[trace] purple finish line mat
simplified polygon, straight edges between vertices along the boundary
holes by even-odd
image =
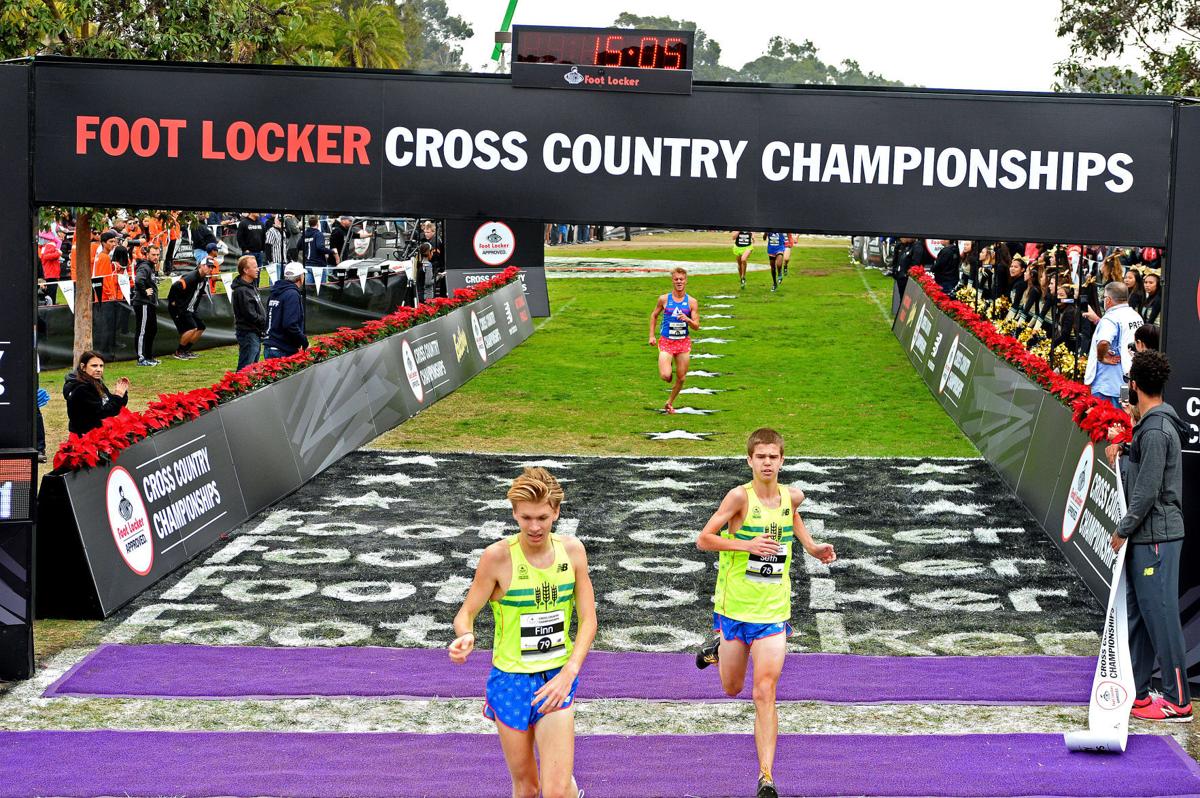
[[[216,647],[184,645],[103,645],[47,689],[46,696],[81,696],[221,699],[319,697],[481,698],[490,667],[488,651],[475,652],[464,666],[452,666],[444,650],[361,647],[327,648]],[[1087,703],[1096,660],[1085,657],[895,657],[834,654],[789,654],[778,690],[778,700],[859,703],[948,702],[974,704],[1014,704]],[[699,701],[723,699],[715,666],[699,672],[692,654],[592,652],[585,663],[578,694],[582,699],[619,698]]]
[[[348,733],[35,731],[0,733],[0,798],[34,796],[299,796],[327,798],[450,796],[509,798],[511,789],[497,738],[483,735],[353,734]],[[1170,737],[1133,736],[1124,755],[1069,753],[1058,735],[1008,735],[889,736],[877,735],[784,735],[779,738],[775,775],[783,795],[828,796],[1194,796],[1200,794],[1200,770]],[[647,798],[689,796],[724,798],[752,793],[757,771],[753,738],[749,735],[589,737],[577,738],[575,775],[590,798]]]

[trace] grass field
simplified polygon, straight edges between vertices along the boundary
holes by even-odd
[[[648,318],[657,294],[670,289],[665,277],[549,280],[552,314],[527,343],[446,399],[371,444],[377,447],[439,450],[635,454],[737,454],[751,429],[774,424],[786,435],[793,452],[815,455],[970,456],[977,454],[929,394],[896,343],[882,309],[890,300],[890,280],[848,264],[844,246],[802,247],[780,292],[771,295],[766,274],[752,274],[747,290],[739,293],[735,275],[694,276],[688,290],[701,300],[701,314],[734,315],[732,319],[701,320],[703,325],[730,328],[696,333],[696,338],[723,338],[729,344],[697,345],[695,351],[722,355],[720,359],[693,360],[691,368],[723,373],[719,380],[694,378],[688,384],[723,392],[680,397],[676,404],[717,411],[710,416],[660,415],[668,391],[655,372],[657,351],[647,345]],[[107,368],[107,382],[126,375],[132,380],[131,408],[140,409],[159,394],[209,385],[236,362],[235,347],[204,351],[193,361],[166,359],[157,369],[116,362]],[[44,410],[49,454],[66,436],[65,404],[61,400],[62,370],[43,372],[41,382],[55,400]],[[643,434],[675,429],[715,433],[706,441],[650,441]],[[696,254],[693,247],[662,246],[651,252],[655,260]],[[698,253],[727,260],[728,246],[701,242]],[[740,294],[737,300],[708,300],[710,294]],[[549,248],[581,254],[585,247]],[[733,308],[707,309],[709,304],[732,304]]]

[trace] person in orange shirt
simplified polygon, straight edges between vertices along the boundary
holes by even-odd
[[[113,301],[120,298],[120,293],[116,277],[116,273],[110,255],[118,244],[118,234],[111,229],[101,234],[100,239],[100,246],[97,250],[92,263],[92,274],[93,280],[102,279],[101,302]]]

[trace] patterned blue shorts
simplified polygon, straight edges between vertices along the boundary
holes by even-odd
[[[757,640],[783,633],[790,636],[793,632],[789,622],[763,623],[741,622],[713,612],[713,628],[721,633],[723,639],[729,641],[738,640],[749,646]]]
[[[545,715],[537,711],[543,702],[539,700],[536,705],[532,704],[536,691],[553,678],[561,671],[561,667],[532,674],[504,672],[493,666],[487,682],[484,715],[489,719],[498,720],[506,726],[519,731],[526,731]],[[560,708],[572,706],[579,681],[577,676],[567,698]]]

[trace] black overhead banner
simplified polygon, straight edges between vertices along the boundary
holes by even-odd
[[[447,77],[245,68],[66,62],[51,59],[35,62],[35,197],[40,203],[195,208],[327,207],[363,214],[406,212],[443,218],[487,218],[789,229],[1163,245],[1165,239],[1174,107],[1171,101],[956,93],[697,86],[691,96],[516,89],[502,76]],[[127,90],[131,82],[156,87],[153,96]]]

